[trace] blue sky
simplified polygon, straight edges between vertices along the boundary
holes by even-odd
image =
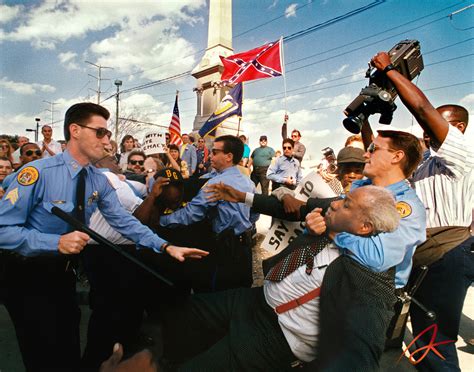
[[[297,128],[301,131],[310,156],[320,158],[320,149],[330,145],[338,152],[349,133],[342,126],[343,110],[367,83],[364,75],[369,59],[380,50],[388,50],[401,39],[416,39],[420,41],[426,67],[416,82],[435,106],[446,103],[461,103],[474,113],[473,70],[472,60],[474,7],[449,17],[451,13],[469,6],[471,2],[444,0],[356,1],[340,0],[289,1],[273,0],[233,0],[233,49],[238,53],[339,17],[364,6],[373,5],[371,8],[289,42],[284,45],[288,97],[286,106],[290,117],[289,129]],[[114,68],[103,70],[102,92],[103,99],[115,92],[114,79],[123,79],[123,90],[188,71],[197,65],[207,44],[208,3],[204,0],[160,1],[59,1],[0,1],[0,133],[25,134],[25,129],[34,127],[34,117],[40,117],[43,123],[51,121],[50,105],[42,101],[54,102],[54,121],[62,119],[66,109],[75,102],[87,100],[96,101],[96,80],[87,74],[96,75],[98,71],[84,60]],[[196,107],[194,78],[190,76],[123,95],[121,116],[169,126],[176,89],[180,91],[181,124],[184,132],[191,130]],[[255,147],[260,134],[268,135],[270,144],[276,149],[281,146],[280,127],[285,110],[283,77],[244,84],[243,128],[250,137],[250,147]],[[402,103],[397,99],[398,108],[394,115],[393,126],[410,131],[417,135],[421,133]],[[143,125],[134,129],[139,138],[152,128]],[[55,124],[55,139],[62,139],[61,122]],[[114,113],[114,99],[102,103]],[[474,139],[474,128],[468,126],[468,135]],[[375,125],[379,119],[376,114],[371,121]]]

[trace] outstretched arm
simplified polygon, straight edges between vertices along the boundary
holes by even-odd
[[[394,85],[402,101],[416,119],[425,132],[427,132],[432,139],[435,138],[439,144],[443,143],[447,135],[449,127],[448,123],[431,104],[421,90],[414,84],[406,78],[395,69],[387,71],[386,75]],[[382,72],[391,62],[389,55],[385,52],[380,52],[371,60],[371,64]]]

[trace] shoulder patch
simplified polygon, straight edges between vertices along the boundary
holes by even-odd
[[[10,191],[9,191],[5,197],[5,200],[9,200],[13,206],[16,203],[19,197],[18,191],[18,187],[17,187]]]
[[[396,203],[396,208],[399,213],[401,218],[403,218],[407,217],[412,214],[412,209],[410,205],[408,203],[401,201],[400,201]]]
[[[28,166],[20,171],[17,177],[17,180],[20,185],[24,186],[28,186],[33,184],[37,181],[39,177],[39,173],[37,169],[36,168],[32,166]]]

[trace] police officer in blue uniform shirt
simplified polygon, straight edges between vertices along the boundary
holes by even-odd
[[[55,206],[69,213],[79,212],[76,204],[78,183],[85,171],[85,187],[82,216],[87,224],[94,209],[99,208],[109,224],[124,236],[133,241],[140,247],[149,247],[158,253],[166,253],[182,262],[188,257],[201,257],[208,253],[195,249],[172,246],[144,226],[122,208],[113,189],[103,174],[89,163],[102,157],[104,145],[108,145],[111,134],[107,129],[108,110],[94,103],[78,103],[69,108],[65,115],[64,134],[68,142],[66,152],[53,157],[32,162],[20,169],[16,178],[11,184],[6,195],[0,202],[0,247],[10,252],[7,265],[5,305],[14,324],[24,363],[28,371],[52,369],[74,371],[79,369],[80,350],[79,329],[80,311],[75,298],[75,278],[73,270],[73,255],[80,253],[90,238],[86,233],[71,230],[70,226],[51,213],[51,209]]]
[[[181,225],[190,225],[206,218],[211,220],[212,228],[216,236],[213,253],[217,262],[217,268],[214,274],[214,289],[224,289],[242,286],[250,287],[252,283],[252,227],[258,216],[251,215],[250,208],[242,203],[231,203],[223,201],[215,202],[209,201],[203,187],[196,196],[183,208],[173,213],[160,218],[160,225],[166,227],[175,227]],[[255,187],[252,181],[241,173],[236,166],[240,162],[243,152],[243,144],[238,137],[227,135],[216,138],[211,151],[211,165],[214,171],[204,176],[209,178],[208,185],[221,182],[228,184],[243,192],[255,192]]]

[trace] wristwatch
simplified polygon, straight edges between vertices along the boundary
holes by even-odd
[[[392,65],[394,64],[390,64],[386,66],[383,71],[384,74],[387,74],[389,71],[397,69],[395,68],[396,67]]]
[[[163,253],[167,253],[166,249],[167,251],[167,249],[170,245],[170,243],[164,243],[161,247],[161,252]]]

